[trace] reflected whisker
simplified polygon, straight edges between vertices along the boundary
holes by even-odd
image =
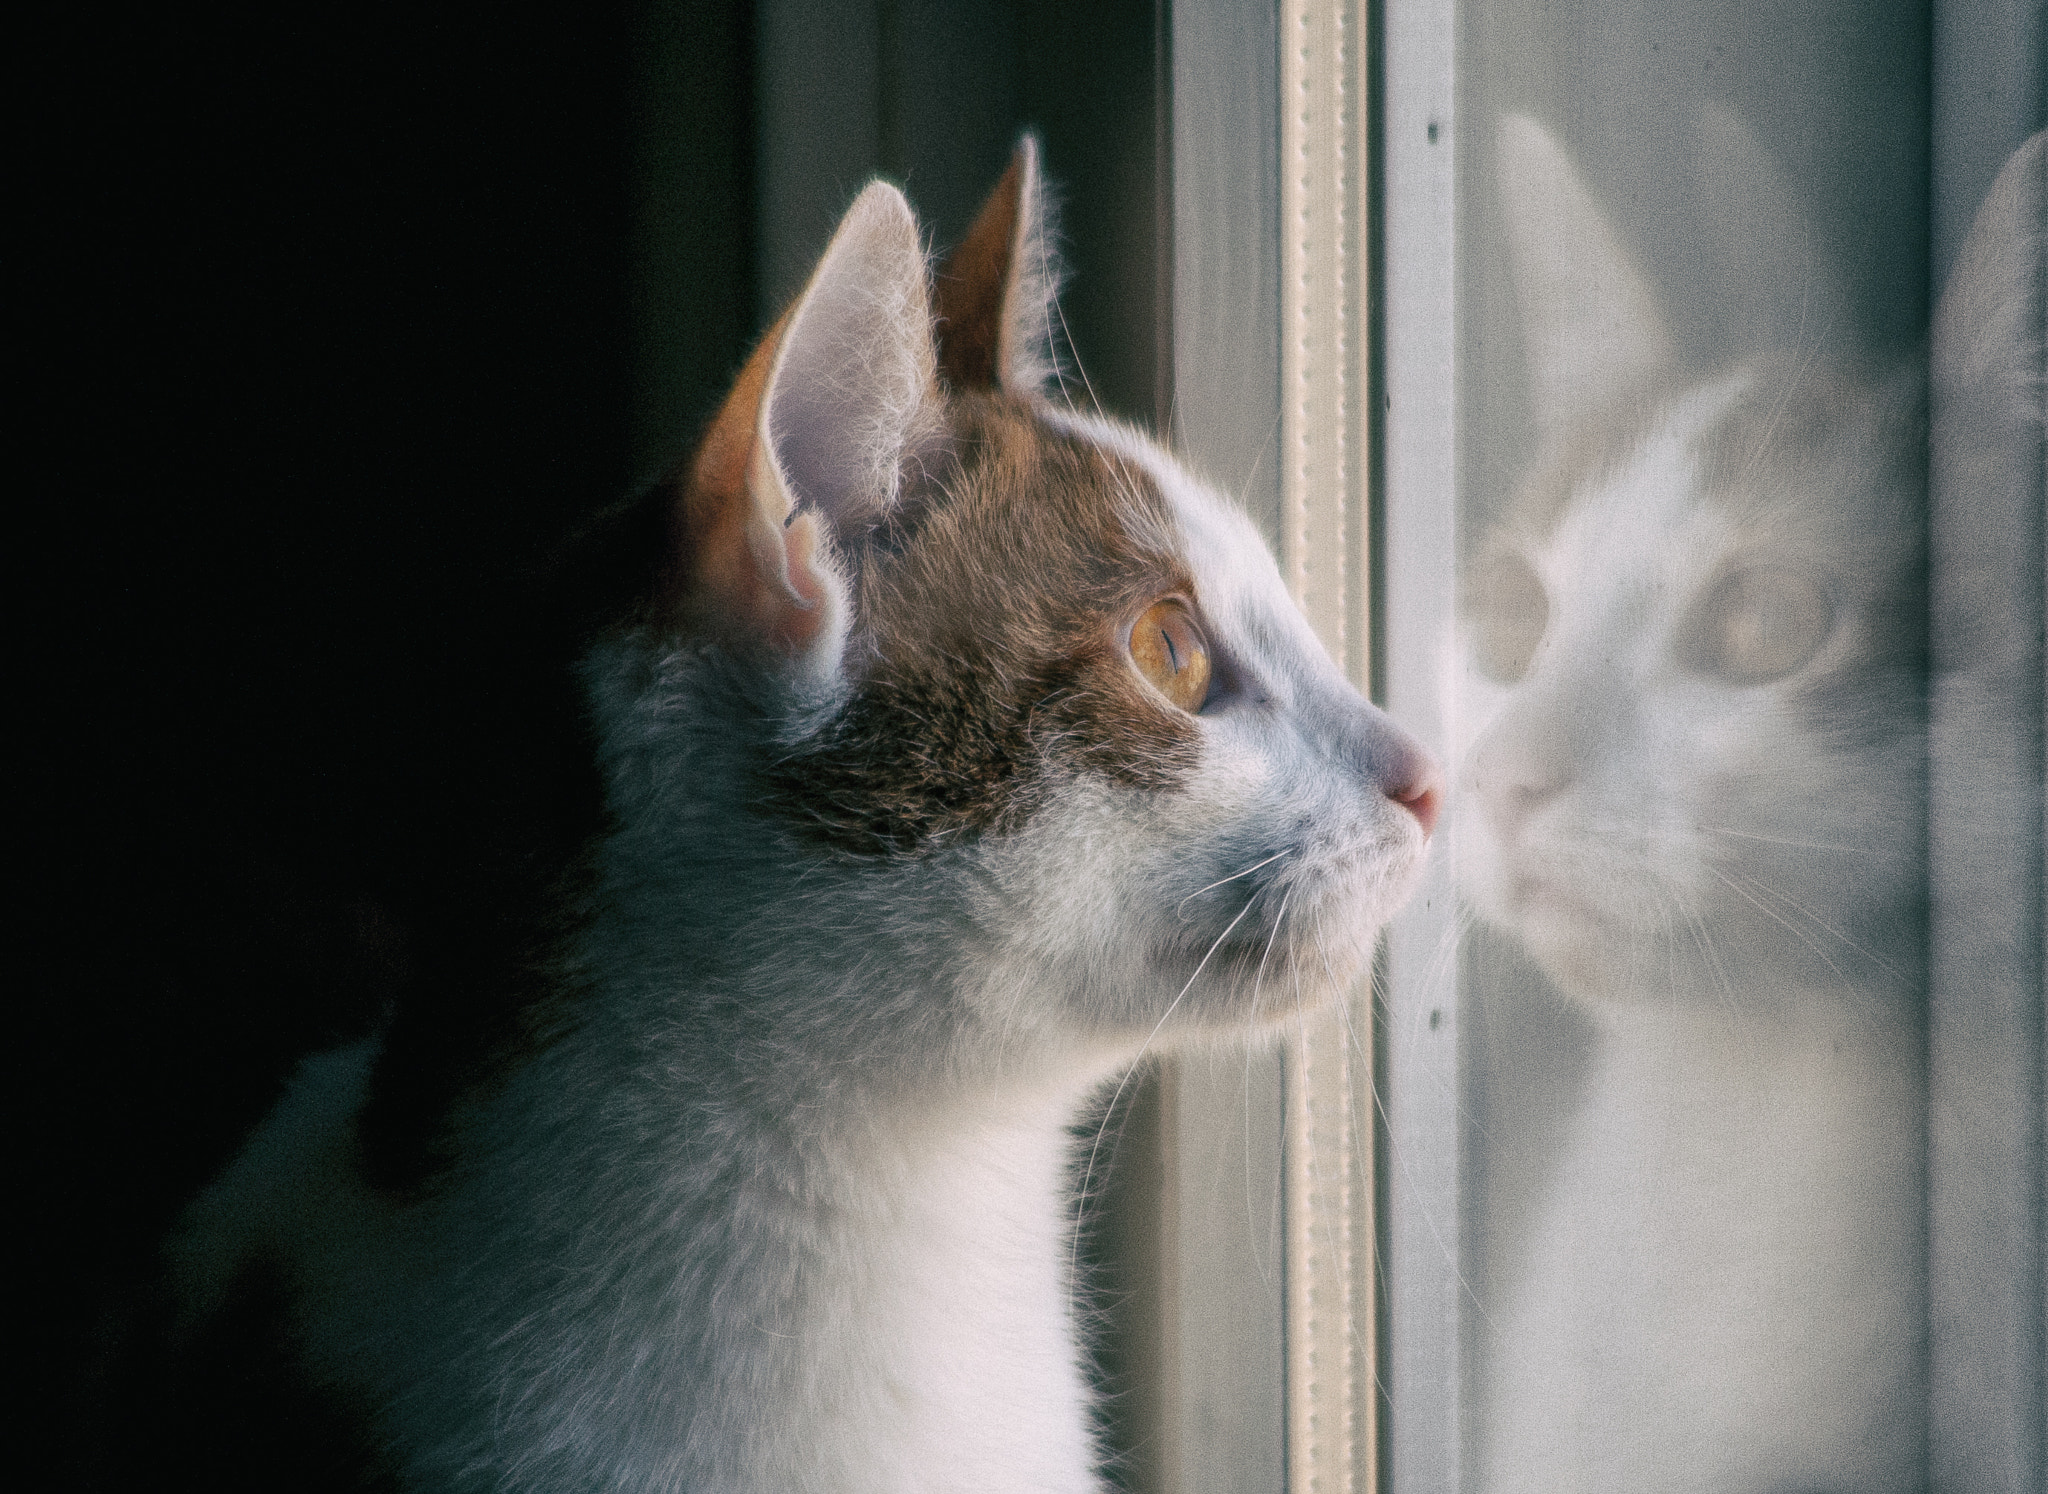
[[[1858,855],[1881,855],[1878,848],[1848,846],[1842,844],[1773,836],[1696,823],[1694,829],[1708,833],[1798,848],[1833,851]]]
[[[1810,920],[1816,927],[1858,954],[1869,960],[1886,975],[1896,978],[1904,973],[1881,955],[1863,945],[1830,923],[1817,912],[1782,890],[1749,873],[1736,872],[1739,876],[1759,892],[1784,904]]]
[[[1727,886],[1804,943],[1847,988],[1854,989],[1854,984],[1810,935],[1769,907],[1722,869],[1710,865],[1709,869]]]

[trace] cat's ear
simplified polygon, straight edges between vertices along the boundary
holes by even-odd
[[[962,241],[938,273],[936,284],[940,369],[953,389],[996,388],[1019,397],[1041,395],[1058,373],[1052,338],[1058,277],[1051,250],[1048,200],[1040,175],[1038,142],[1028,134],[1021,139],[1005,173]]]
[[[1501,122],[1497,155],[1503,204],[1537,426],[1547,437],[1571,428],[1614,401],[1659,379],[1675,362],[1670,340],[1651,290],[1556,140],[1527,116],[1509,115]]]
[[[689,625],[735,644],[764,644],[787,657],[831,647],[843,634],[847,600],[836,554],[855,546],[896,501],[905,465],[937,438],[941,419],[925,259],[915,219],[898,189],[877,181],[863,191],[846,214],[804,292],[750,357],[692,464],[684,490],[674,612]]]
[[[1700,237],[1711,296],[1714,330],[1724,358],[1745,358],[1768,350],[1841,352],[1857,331],[1844,285],[1822,253],[1820,237],[1794,187],[1747,123],[1719,103],[1708,103],[1701,112],[1695,161],[1696,198],[1704,214]]]

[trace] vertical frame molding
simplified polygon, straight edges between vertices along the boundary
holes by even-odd
[[[2048,985],[2048,795],[2048,637],[2042,625],[2048,574],[2048,451],[2040,401],[2048,380],[2048,255],[2037,236],[2025,272],[2029,304],[2013,310],[2032,341],[2032,420],[2001,415],[1962,372],[1969,365],[1938,317],[1932,347],[1930,524],[1933,675],[1929,700],[1930,986],[1928,996],[1929,1487],[1941,1494],[2019,1494],[2048,1486],[2048,1018],[2042,996]],[[1991,187],[2016,149],[2048,121],[2048,23],[2041,0],[1937,0],[1933,7],[1932,290],[1947,287]],[[2048,172],[2036,155],[2021,220],[2039,223],[2048,205]]]
[[[1280,556],[1289,588],[1332,657],[1363,692],[1371,685],[1363,389],[1365,371],[1363,7],[1352,0],[1292,0],[1282,12],[1280,44]],[[1355,1290],[1361,1244],[1373,1240],[1370,1132],[1362,1140],[1353,1073],[1370,1074],[1369,1026],[1341,1007],[1304,1019],[1285,1048],[1283,1170],[1285,1235],[1286,1459],[1288,1494],[1344,1494],[1371,1487],[1375,1399],[1358,1394],[1374,1357],[1369,1292]]]

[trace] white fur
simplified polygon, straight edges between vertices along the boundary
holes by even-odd
[[[760,413],[758,453],[771,460],[791,507],[824,506],[837,524],[877,516],[894,504],[905,459],[937,437],[936,363],[925,262],[915,218],[899,190],[875,181],[857,197],[788,321]]]
[[[1000,385],[1006,392],[1021,396],[1040,395],[1056,383],[1060,370],[1053,333],[1060,270],[1053,246],[1055,235],[1049,199],[1042,180],[1037,140],[1027,133],[1019,143],[1018,158],[1022,174],[1018,216],[1011,252],[1011,272],[1006,284],[997,357]]]
[[[1047,413],[1150,471],[1166,492],[1215,637],[1244,677],[1243,698],[1199,722],[1202,756],[1188,787],[1157,793],[1073,775],[1018,832],[953,841],[916,856],[860,859],[819,851],[762,816],[752,766],[808,737],[844,690],[836,628],[777,673],[637,634],[603,643],[584,665],[614,828],[595,850],[596,913],[568,951],[584,1017],[460,1117],[456,1166],[416,1201],[384,1200],[355,1180],[347,1137],[372,1050],[314,1059],[271,1121],[193,1212],[178,1252],[194,1313],[207,1311],[251,1258],[280,1262],[315,1373],[367,1410],[411,1487],[725,1494],[1082,1491],[1099,1487],[1076,1336],[1067,1127],[1088,1095],[1153,1042],[1249,1033],[1345,991],[1413,875],[1425,837],[1386,789],[1421,757],[1324,659],[1246,521],[1135,431]],[[894,488],[873,476],[873,412],[916,408],[929,378],[929,319],[871,283],[913,284],[903,216],[869,189],[796,313],[774,382],[822,378],[824,392],[774,406],[780,473],[851,554],[862,514]],[[854,369],[878,369],[907,399],[847,392]],[[898,461],[916,444],[918,419],[893,419]]]

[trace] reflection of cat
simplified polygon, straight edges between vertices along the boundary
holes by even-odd
[[[1513,935],[1596,1030],[1596,1046],[1541,1195],[1518,1204],[1526,1231],[1493,1247],[1476,1405],[1480,1487],[1489,1491],[1906,1490],[1921,1483],[1923,799],[1923,384],[1913,371],[1874,379],[1815,352],[1813,326],[1781,328],[1781,349],[1695,383],[1678,364],[1649,291],[1557,145],[1531,121],[1511,118],[1502,129],[1502,184],[1543,450],[1471,566],[1466,609],[1478,733],[1465,763],[1460,876],[1481,914]],[[1742,133],[1722,118],[1708,127],[1709,150],[1742,151]],[[1725,172],[1753,184],[1769,174],[1755,158]],[[1744,221],[1733,232],[1763,239],[1772,226]]]
[[[372,1466],[407,1489],[744,1491],[1081,1490],[1098,1487],[1071,1306],[1066,1124],[1087,1096],[1155,1038],[1236,1035],[1343,992],[1413,873],[1435,809],[1435,772],[1409,739],[1348,687],[1321,651],[1247,522],[1136,431],[1056,406],[1044,389],[1050,296],[1030,143],[934,287],[903,196],[878,183],[857,198],[806,291],[750,360],[694,462],[637,507],[608,608],[582,662],[604,814],[561,870],[553,915],[502,929],[517,958],[468,970],[475,1021],[393,1025],[380,1041],[316,1058],[230,1171],[194,1206],[174,1256],[188,1326],[224,1333],[267,1296],[279,1354],[357,1434]],[[308,1460],[256,1485],[297,1488],[335,1465]]]

